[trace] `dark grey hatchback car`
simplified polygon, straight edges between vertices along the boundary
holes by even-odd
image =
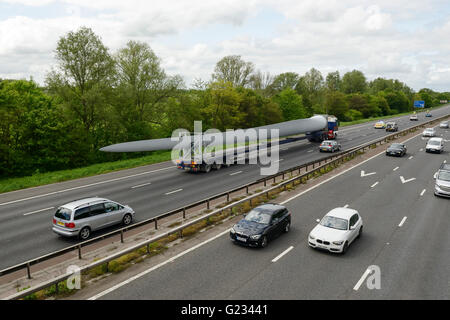
[[[241,220],[230,229],[230,239],[236,243],[256,247],[266,247],[268,242],[281,233],[286,233],[289,231],[291,222],[291,215],[286,207],[276,204],[264,204],[253,209]]]

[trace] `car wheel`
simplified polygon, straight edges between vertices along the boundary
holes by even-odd
[[[342,254],[345,254],[347,252],[348,248],[348,244],[347,240],[344,244],[342,251]]]
[[[359,231],[357,238],[359,239],[362,235],[363,231],[363,226],[361,226],[361,229],[360,227]]]
[[[91,231],[89,227],[85,227],[83,228],[82,228],[79,234],[79,238],[82,240],[87,240],[89,238]]]
[[[130,214],[126,214],[123,218],[122,222],[123,224],[123,225],[127,226],[131,224],[132,220],[132,216]]]
[[[267,237],[265,236],[263,236],[261,242],[261,247],[263,248],[267,247]]]
[[[288,233],[290,229],[290,222],[288,222],[285,227],[284,229],[284,233]]]

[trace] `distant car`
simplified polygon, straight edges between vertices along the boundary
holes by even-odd
[[[434,128],[427,128],[423,131],[422,136],[425,137],[434,137],[436,134],[436,132]]]
[[[398,126],[396,122],[388,122],[386,125],[386,132],[394,132],[398,131]]]
[[[325,140],[320,144],[319,149],[320,152],[331,152],[340,151],[341,149],[341,145],[335,141],[329,140]]]
[[[435,189],[434,193],[435,195],[440,196],[450,197],[450,170],[442,169],[441,169],[436,173],[435,178]]]
[[[103,198],[93,197],[73,201],[59,207],[53,217],[53,226],[52,230],[56,233],[62,236],[71,237],[77,236],[82,240],[87,240],[93,231],[105,228],[117,224],[121,223],[126,226],[132,223],[135,212],[131,207]]]
[[[444,143],[442,138],[434,137],[428,140],[426,147],[426,152],[433,152],[442,153],[444,149]]]
[[[439,126],[441,128],[447,128],[448,130],[449,126],[449,121],[442,121]]]
[[[264,204],[253,209],[241,220],[232,227],[230,231],[230,237],[233,242],[250,246],[255,246],[266,247],[269,241],[273,239],[277,235],[281,233],[286,233],[289,231],[291,222],[291,215],[286,207],[275,204]]]
[[[445,170],[450,171],[450,163],[443,162],[440,167],[440,170]]]
[[[326,250],[332,252],[345,253],[351,243],[362,235],[363,227],[363,221],[357,210],[347,208],[335,208],[326,214],[322,219],[323,220],[317,219],[318,224],[310,233],[308,239],[308,245],[313,248]]]
[[[387,148],[386,153],[387,156],[399,156],[401,157],[405,155],[407,151],[407,149],[405,145],[401,143],[393,143],[392,145]]]
[[[414,114],[410,116],[410,121],[418,121],[418,117],[417,114]]]
[[[429,112],[428,111],[425,115],[425,117],[432,117],[432,114]]]
[[[384,121],[379,121],[375,123],[374,128],[377,129],[382,129],[386,128],[386,125]]]

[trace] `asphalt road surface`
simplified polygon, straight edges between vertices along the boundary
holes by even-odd
[[[246,248],[232,243],[227,233],[171,262],[100,297],[104,299],[314,299],[450,299],[450,249],[450,199],[435,197],[433,175],[443,161],[450,161],[449,150],[441,154],[429,154],[424,151],[426,141],[420,136],[407,141],[408,154],[402,158],[388,157],[383,153],[337,176],[333,179],[285,203],[292,213],[291,230],[271,242],[263,249]],[[347,206],[359,210],[364,222],[364,234],[351,245],[345,255],[328,253],[309,248],[307,244],[308,234],[316,224],[315,220],[323,217],[331,208]],[[371,265],[380,269],[380,289],[368,289],[366,271]],[[438,134],[449,140],[449,130],[437,129]]]
[[[192,174],[176,169],[171,162],[162,163],[118,172],[35,188],[0,194],[0,269],[5,268],[77,243],[77,239],[66,239],[58,236],[51,231],[51,219],[58,206],[76,199],[93,196],[105,197],[131,206],[136,212],[136,220],[141,221],[230,189],[242,185],[260,178],[260,169],[258,165],[236,165],[206,174]],[[300,141],[280,146],[280,171],[285,169],[327,156],[318,152],[318,145],[304,141]],[[374,121],[366,124],[356,125],[340,129],[338,139],[344,150],[381,137],[388,134],[383,130],[373,128]],[[419,117],[419,121],[410,121],[408,116],[394,118],[401,130],[428,120],[422,112]],[[450,113],[450,107],[447,106],[433,111],[433,116],[438,117]],[[115,228],[110,228],[92,235],[96,236]]]

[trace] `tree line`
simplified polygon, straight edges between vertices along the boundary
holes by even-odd
[[[100,37],[89,28],[84,27],[60,37],[55,50],[56,67],[47,73],[44,86],[40,86],[32,80],[0,80],[0,177],[24,176],[35,173],[74,168],[91,164],[139,156],[143,154],[119,154],[101,153],[98,149],[109,144],[137,140],[167,137],[177,128],[193,129],[194,120],[203,120],[203,129],[214,128],[220,129],[252,127],[311,116],[315,114],[333,114],[343,121],[351,121],[369,117],[390,115],[413,110],[413,100],[424,100],[427,107],[437,106],[440,100],[450,100],[450,93],[439,93],[426,88],[416,92],[398,80],[378,78],[369,82],[361,71],[354,70],[341,76],[338,71],[328,73],[325,77],[314,68],[302,75],[290,71],[274,76],[256,69],[253,63],[245,61],[238,55],[227,56],[218,61],[209,80],[195,79],[193,87],[187,88],[181,75],[167,75],[161,65],[161,60],[146,43],[131,40],[122,48],[113,53],[103,43]]]

